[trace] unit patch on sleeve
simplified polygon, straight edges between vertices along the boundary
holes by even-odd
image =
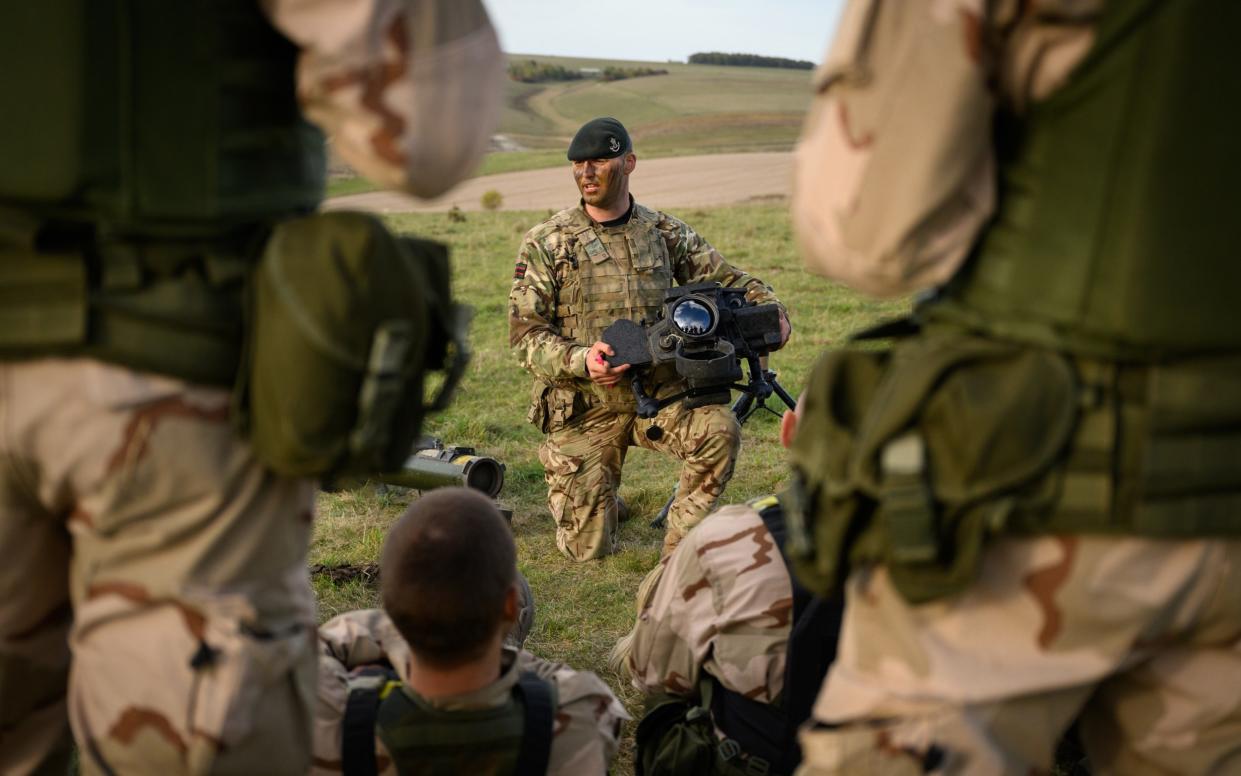
[[[513,276],[515,280],[523,279],[526,273],[527,265],[525,261],[519,260],[516,264]]]

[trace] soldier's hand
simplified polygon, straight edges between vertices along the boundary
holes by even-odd
[[[623,364],[617,367],[611,367],[606,360],[606,356],[615,355],[612,347],[605,342],[599,341],[590,347],[586,357],[586,366],[589,377],[595,383],[607,387],[615,386],[619,383],[623,375],[629,368],[630,364]]]
[[[780,344],[776,349],[782,348],[787,343],[791,333],[791,325],[785,313],[781,310],[779,317],[780,339]]]

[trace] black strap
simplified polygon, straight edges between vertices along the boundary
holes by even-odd
[[[715,696],[711,708],[714,721],[726,735],[736,741],[748,755],[761,757],[769,764],[772,773],[791,773],[800,761],[801,755],[796,733],[800,725],[808,719],[828,668],[835,659],[843,609],[843,595],[830,599],[816,598],[789,574],[793,594],[792,625],[787,650],[783,689],[778,706],[760,703],[730,691],[717,683]],[[761,509],[759,514],[780,551],[786,568],[791,567],[784,551],[786,532],[783,512],[778,503]]]
[[[363,677],[374,680],[356,685],[348,695],[342,726],[342,776],[375,776],[378,772],[375,748],[375,727],[382,689],[388,681],[397,679],[398,675],[392,668],[376,666],[363,668],[352,677],[351,682]]]
[[[519,676],[515,691],[524,707],[523,734],[515,769],[515,776],[542,776],[546,774],[550,757],[555,709],[555,697],[550,683],[531,672],[524,672]]]

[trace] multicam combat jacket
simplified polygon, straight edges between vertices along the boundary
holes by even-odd
[[[778,302],[770,286],[727,263],[719,252],[681,220],[635,203],[630,221],[622,226],[604,227],[590,219],[582,205],[562,211],[526,233],[518,255],[509,302],[510,344],[521,365],[536,377],[531,420],[548,431],[548,417],[538,417],[540,412],[550,412],[553,427],[585,406],[603,405],[632,412],[635,402],[626,385],[606,389],[588,380],[585,355],[609,324],[619,319],[654,321],[662,305],[664,294],[672,285],[714,281],[726,286],[745,286],[748,300],[757,303]],[[657,374],[652,381],[663,384],[663,395],[679,390],[668,381],[672,376]]]

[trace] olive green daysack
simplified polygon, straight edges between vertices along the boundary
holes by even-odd
[[[440,244],[390,233],[376,217],[357,213],[331,211],[277,224],[251,279],[248,303],[249,322],[244,356],[235,398],[237,414],[257,457],[275,472],[290,476],[334,477],[397,469],[408,455],[426,412],[443,408],[469,360],[464,340],[466,310],[450,301],[448,251]],[[444,368],[446,379],[432,402],[423,399],[428,371]]]

